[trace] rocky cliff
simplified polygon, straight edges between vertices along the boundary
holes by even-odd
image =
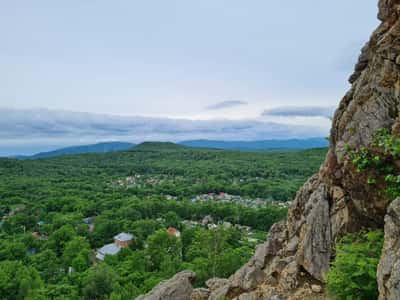
[[[250,261],[227,280],[219,280],[214,279],[208,290],[195,290],[191,299],[234,299],[238,300],[255,299],[325,299],[324,284],[334,252],[335,242],[345,233],[358,231],[363,228],[383,228],[385,223],[385,245],[378,273],[381,299],[400,299],[400,243],[399,230],[400,220],[399,201],[393,202],[386,214],[390,201],[381,189],[367,184],[365,176],[357,172],[346,154],[346,146],[358,149],[362,147],[370,147],[374,134],[382,128],[390,128],[396,133],[400,133],[399,111],[400,107],[400,0],[380,0],[378,17],[382,22],[372,35],[369,42],[363,48],[354,73],[349,79],[352,86],[341,102],[335,114],[331,131],[329,152],[318,174],[314,175],[299,191],[289,212],[287,221],[273,225],[266,242],[258,247],[254,256]],[[176,299],[159,294],[159,298],[149,297],[143,299]]]

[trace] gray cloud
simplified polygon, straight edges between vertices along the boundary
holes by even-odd
[[[179,119],[119,116],[72,112],[43,110],[24,110],[0,109],[0,148],[14,147],[23,145],[29,148],[47,147],[51,145],[65,146],[107,141],[126,141],[130,142],[155,141],[178,141],[192,139],[243,140],[281,139],[292,138],[302,138],[324,136],[328,133],[328,128],[281,124],[252,119],[246,120],[199,120]]]
[[[238,100],[229,100],[227,101],[223,101],[206,107],[206,109],[211,110],[218,110],[223,109],[230,108],[243,105],[247,105],[248,103],[244,101]]]
[[[330,106],[306,106],[302,107],[298,106],[281,106],[283,107],[278,107],[266,110],[262,114],[262,116],[269,116],[292,117],[317,117],[332,118],[336,107]]]

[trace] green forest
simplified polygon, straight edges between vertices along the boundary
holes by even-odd
[[[0,159],[0,299],[132,299],[148,291],[161,281],[184,269],[191,269],[197,273],[197,286],[202,286],[209,277],[228,277],[250,258],[256,245],[264,240],[271,225],[286,217],[287,205],[294,197],[296,191],[308,177],[317,171],[326,153],[326,149],[314,149],[301,151],[247,152],[189,148],[168,143],[145,143],[127,151],[93,154],[71,155],[35,160]],[[100,260],[98,255],[106,244],[119,252],[114,254],[107,254]],[[121,232],[133,237],[127,241],[114,238]]]

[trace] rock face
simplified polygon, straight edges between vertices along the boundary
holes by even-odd
[[[397,198],[389,207],[388,212],[385,218],[385,240],[381,260],[378,267],[378,280],[380,295],[380,300],[391,300],[400,299],[400,198]]]
[[[193,291],[192,283],[195,281],[196,274],[190,271],[184,271],[175,275],[174,277],[167,281],[162,282],[155,287],[154,287],[152,291],[145,295],[137,297],[136,300],[189,300]]]
[[[208,300],[210,294],[210,290],[205,288],[199,288],[194,290],[193,289],[190,300]]]
[[[226,299],[325,299],[324,284],[336,241],[345,233],[358,231],[364,227],[382,228],[389,200],[383,191],[366,183],[365,175],[356,172],[353,165],[345,153],[347,146],[358,149],[362,147],[370,147],[374,134],[382,128],[392,128],[394,133],[400,134],[400,0],[380,0],[378,18],[382,21],[362,50],[359,60],[350,79],[351,87],[340,103],[333,120],[330,138],[330,147],[326,158],[319,172],[311,178],[299,191],[289,211],[287,222],[273,225],[266,243],[259,246],[253,258],[239,270],[223,285],[216,288],[210,288],[209,300]],[[391,205],[386,221],[386,238],[385,249],[378,273],[381,295],[381,299],[400,299],[399,292],[400,265],[399,254],[399,211],[397,201]]]

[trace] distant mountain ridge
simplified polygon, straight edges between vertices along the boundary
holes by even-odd
[[[259,151],[278,150],[297,150],[315,148],[319,148],[328,147],[329,144],[326,138],[310,138],[308,139],[298,139],[276,140],[245,141],[229,141],[207,140],[191,140],[180,142],[179,144],[191,147],[214,148],[218,149],[233,150]]]
[[[176,150],[182,147],[201,148],[206,148],[226,150],[255,151],[291,150],[301,150],[315,148],[321,148],[328,147],[328,141],[324,138],[312,138],[308,139],[271,140],[253,141],[229,141],[207,140],[189,140],[176,143],[168,142],[144,142],[139,144],[135,144],[126,142],[106,142],[94,144],[74,146],[62,148],[46,152],[42,152],[28,156],[14,156],[18,159],[33,159],[46,158],[64,155],[91,153],[101,153],[115,151],[122,151],[130,149],[138,151],[155,151],[160,149],[167,150]]]
[[[107,152],[116,151],[126,150],[135,146],[136,144],[124,142],[102,142],[104,143],[99,143],[87,145],[74,146],[57,149],[53,151],[43,152],[38,153],[30,156],[16,156],[16,158],[21,159],[33,159],[46,158],[64,155],[76,154],[93,153],[103,153]]]

